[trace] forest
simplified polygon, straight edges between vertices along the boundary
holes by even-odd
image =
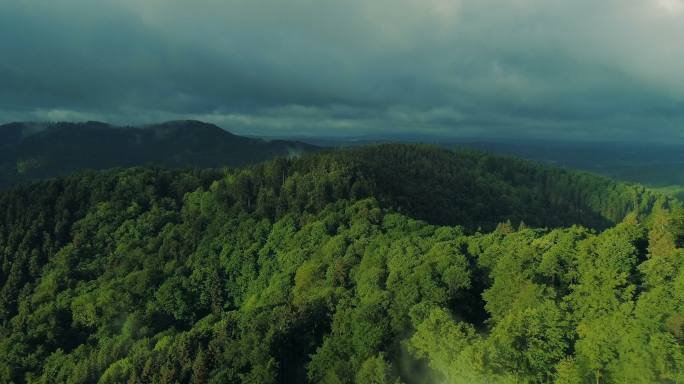
[[[390,144],[312,153],[296,158],[282,157],[247,167],[219,169],[140,167],[80,172],[66,177],[19,185],[0,191],[0,383],[338,383],[438,384],[443,383],[684,383],[684,210],[680,201],[634,184],[617,182],[604,177],[466,149],[448,150],[430,146]]]

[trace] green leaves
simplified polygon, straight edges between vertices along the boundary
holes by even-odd
[[[655,202],[647,192],[597,178],[474,153],[453,153],[422,146],[387,146],[329,153],[296,160],[280,160],[240,170],[178,172],[138,169],[84,175],[0,194],[0,283],[0,382],[120,382],[143,383],[204,382],[286,383],[291,382],[365,383],[433,382],[562,383],[610,382],[678,382],[684,380],[684,279],[681,214],[671,202]],[[600,233],[582,227],[535,229],[524,225],[587,223],[601,227],[630,213],[636,211],[615,227]],[[433,223],[457,223],[463,227],[437,226]],[[472,234],[478,226],[494,232]],[[654,205],[658,206],[651,217],[644,217]]]

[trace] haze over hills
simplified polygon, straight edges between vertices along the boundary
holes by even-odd
[[[251,164],[278,156],[294,156],[319,149],[315,146],[296,141],[278,140],[269,141],[235,135],[213,124],[187,120],[135,127],[119,127],[99,122],[73,123],[13,123],[0,126],[0,186],[22,181],[62,176],[74,171],[88,169],[101,169],[142,165],[161,165],[171,167],[215,167]]]
[[[0,126],[0,186],[7,186],[17,182],[63,176],[78,170],[147,165],[158,165],[172,167],[206,167],[239,166],[257,163],[278,156],[293,156],[327,147],[347,147],[391,142],[414,143],[420,142],[431,143],[448,148],[463,146],[491,152],[495,154],[506,154],[565,167],[590,171],[619,180],[637,182],[680,198],[684,197],[684,155],[680,144],[654,143],[564,141],[519,139],[463,138],[458,139],[420,134],[354,136],[346,137],[307,137],[303,136],[268,138],[238,136],[212,124],[189,120],[184,120],[135,127],[115,126],[100,122],[70,123],[11,123]]]

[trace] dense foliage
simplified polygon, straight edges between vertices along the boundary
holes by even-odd
[[[622,142],[616,141],[604,142],[588,141],[590,142],[544,141],[537,142],[527,140],[523,142],[499,141],[486,141],[470,142],[466,144],[470,147],[501,154],[504,153],[541,162],[546,162],[576,169],[586,170],[620,180],[632,181],[684,199],[684,154],[679,143],[671,142]]]
[[[0,187],[23,181],[51,178],[79,170],[148,165],[161,165],[171,167],[205,167],[238,166],[264,161],[279,156],[293,155],[317,150],[317,147],[299,142],[278,140],[268,141],[234,135],[214,125],[195,121],[175,121],[141,127],[118,127],[99,122],[42,124],[38,123],[16,123],[0,125]]]
[[[285,383],[306,382],[343,383],[535,382],[540,383],[683,382],[684,376],[684,216],[679,204],[638,187],[616,183],[599,177],[465,151],[451,152],[428,147],[395,145],[322,153],[294,160],[280,159],[246,169],[213,171],[173,171],[143,168],[91,173],[14,188],[0,194],[0,382],[75,383],[145,383],[206,382]]]

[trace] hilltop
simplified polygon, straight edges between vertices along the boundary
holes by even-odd
[[[120,127],[98,122],[72,123],[13,123],[0,126],[0,186],[18,182],[63,176],[75,171],[89,169],[94,170],[145,165],[157,165],[169,167],[216,167],[252,164],[279,156],[295,156],[320,149],[315,146],[296,141],[278,140],[269,141],[235,135],[213,124],[187,120],[135,127]]]

